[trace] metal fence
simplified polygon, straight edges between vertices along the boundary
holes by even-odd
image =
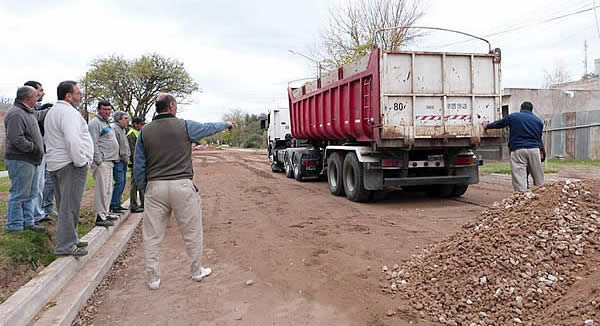
[[[563,157],[567,159],[586,160],[600,160],[600,109],[595,111],[571,112],[555,114],[550,118],[545,120],[544,137],[544,141],[547,153],[552,157]]]

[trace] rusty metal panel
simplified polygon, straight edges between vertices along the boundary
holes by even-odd
[[[474,57],[473,62],[473,94],[495,94],[495,89],[494,85],[495,81],[494,65],[493,61],[486,57]]]
[[[386,85],[386,92],[392,94],[408,94],[412,93],[412,73],[411,66],[412,54],[390,54],[384,53],[384,57],[382,70],[383,74],[382,77],[384,85]]]
[[[446,109],[444,118],[447,126],[466,125],[472,125],[472,109],[471,105],[472,99],[469,97],[452,97],[448,96],[447,99]]]
[[[448,55],[446,58],[446,83],[447,87],[446,91],[449,93],[461,94],[459,93],[467,94],[471,92],[471,61],[469,56],[458,56]]]
[[[589,155],[588,159],[596,160],[600,160],[600,127],[592,127],[588,129],[590,129],[590,133],[589,137],[590,141],[589,151]],[[596,110],[594,111],[588,111],[588,123],[592,124],[596,123],[600,123],[600,110]]]
[[[443,91],[442,61],[442,55],[416,55],[414,65],[414,84],[415,86],[414,93],[423,94],[441,94]]]
[[[414,105],[415,131],[415,137],[424,136],[431,137],[429,136],[444,135],[442,110],[443,100],[441,97],[417,97]]]
[[[571,159],[575,159],[575,146],[576,142],[575,135],[575,129],[567,129],[566,132],[565,150],[567,158]],[[566,122],[566,126],[571,127],[576,125],[576,112],[569,112],[564,114],[565,122]]]
[[[413,108],[412,97],[395,97],[389,96],[384,99],[384,104],[382,114],[382,120],[384,125],[393,127],[398,126],[412,126]]]
[[[575,130],[575,159],[582,160],[589,158],[589,140],[590,128],[579,128]],[[576,125],[581,126],[589,123],[588,112],[576,112]]]
[[[552,144],[552,148],[550,153],[551,157],[562,156],[566,156],[565,147],[565,141],[566,131],[551,131]],[[550,127],[553,128],[560,128],[565,126],[563,119],[563,114],[557,114],[552,117]]]

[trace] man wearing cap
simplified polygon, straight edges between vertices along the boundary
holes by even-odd
[[[159,258],[160,244],[165,234],[169,217],[173,214],[178,224],[178,228],[182,234],[188,255],[191,261],[192,280],[199,281],[211,274],[212,270],[202,266],[203,242],[202,209],[200,197],[193,183],[192,150],[192,143],[234,126],[231,122],[203,123],[176,118],[177,106],[175,97],[169,94],[160,94],[156,101],[156,116],[140,133],[136,144],[134,166],[134,175],[138,186],[145,191],[145,209],[143,219],[143,237],[145,257],[145,268],[149,288],[153,290],[158,289],[160,285]]]
[[[91,169],[95,182],[94,208],[96,213],[96,225],[108,227],[115,225],[112,221],[118,218],[109,212],[109,208],[113,187],[113,163],[119,160],[119,146],[115,132],[109,122],[109,118],[112,113],[113,107],[108,101],[99,101],[97,108],[97,114],[89,123],[88,128],[94,144],[94,151],[93,162]]]
[[[143,190],[138,187],[135,181],[134,173],[132,168],[131,175],[130,198],[130,208],[131,212],[135,213],[139,213],[144,211],[144,194]],[[132,126],[127,133],[127,139],[129,144],[130,150],[130,159],[129,166],[133,167],[134,158],[135,150],[135,145],[140,131],[145,126],[145,120],[141,117],[134,117],[132,120]],[[139,200],[137,199],[139,194]]]
[[[118,161],[114,162],[113,171],[114,184],[110,206],[110,212],[119,214],[125,210],[121,205],[121,197],[125,187],[127,167],[127,162],[130,156],[130,151],[129,144],[126,137],[126,128],[129,122],[129,118],[127,113],[123,111],[117,111],[113,116],[114,121],[111,125],[115,133],[119,148],[119,157]]]

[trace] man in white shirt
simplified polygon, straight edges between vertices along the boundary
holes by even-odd
[[[58,101],[46,117],[44,125],[47,156],[47,167],[55,186],[55,193],[58,211],[55,255],[64,255],[83,256],[87,254],[87,243],[79,240],[77,233],[77,228],[83,194],[88,173],[89,166],[93,160],[94,146],[85,121],[77,109],[81,102],[82,94],[75,81],[62,81],[57,88]]]

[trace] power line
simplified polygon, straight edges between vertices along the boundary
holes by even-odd
[[[583,9],[573,12],[555,17],[544,20],[537,23],[528,24],[500,31],[485,35],[482,37],[490,37],[512,32],[531,27],[532,26],[539,25],[551,22],[565,18],[571,16],[583,13],[594,10],[599,6],[595,6],[595,0],[592,8]],[[429,47],[432,48],[437,49],[458,44],[474,41],[471,39],[467,39],[465,40],[459,41],[439,46]],[[600,37],[600,31],[599,34]]]
[[[596,10],[595,1],[595,0],[593,2],[594,7],[594,11],[596,27],[598,35],[599,39],[600,37],[600,29],[598,23],[598,19]]]

